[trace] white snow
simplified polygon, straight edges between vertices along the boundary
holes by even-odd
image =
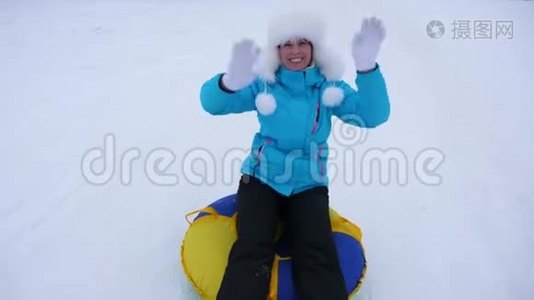
[[[273,11],[289,5],[281,1],[234,1],[106,0],[87,1],[1,0],[0,5],[0,117],[2,169],[0,184],[0,299],[197,299],[180,266],[179,247],[187,226],[183,215],[237,190],[239,162],[229,169],[232,156],[243,158],[258,127],[253,113],[220,117],[210,116],[200,108],[199,89],[203,82],[226,67],[232,43],[244,37],[254,38],[261,46],[265,41],[266,22]],[[337,157],[332,159],[330,197],[333,208],[362,227],[370,271],[357,300],[417,299],[534,299],[534,198],[532,154],[534,150],[532,87],[534,72],[534,1],[357,1],[333,0],[327,5],[312,1],[292,3],[318,9],[329,18],[330,43],[337,45],[347,62],[346,81],[353,82],[349,43],[363,16],[375,14],[383,19],[388,33],[378,60],[388,85],[393,110],[389,122],[368,132],[361,144],[347,146],[351,135],[363,133],[337,127],[330,144]],[[81,168],[83,156],[94,147],[102,148],[106,134],[112,134],[115,144],[114,174],[106,184],[92,185],[84,178]],[[514,39],[452,40],[452,21],[465,20],[513,21]],[[387,149],[407,165],[403,175],[382,184],[376,178],[367,184],[369,154]],[[436,185],[423,184],[436,177],[422,177],[417,165],[422,162],[420,153],[446,158],[436,170],[442,181]],[[166,172],[175,176],[163,178],[161,172],[145,172],[145,164],[154,165],[152,159],[163,154],[175,159]],[[430,39],[425,30],[430,20],[441,20],[447,29],[442,39]],[[131,172],[120,165],[122,155],[134,157]],[[204,182],[198,175],[205,168],[199,157],[209,163]]]

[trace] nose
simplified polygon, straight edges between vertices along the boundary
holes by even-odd
[[[298,46],[299,45],[292,45],[290,49],[292,54],[298,54],[300,50]]]

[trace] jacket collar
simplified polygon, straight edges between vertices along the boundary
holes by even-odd
[[[293,89],[302,89],[306,87],[310,87],[321,83],[325,81],[325,77],[321,73],[319,69],[316,65],[311,66],[303,70],[299,71],[294,71],[280,65],[276,73],[276,78],[279,83],[285,86],[289,87]]]

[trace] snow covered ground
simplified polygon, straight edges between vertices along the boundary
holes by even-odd
[[[238,164],[229,170],[227,153],[242,158],[257,127],[254,113],[213,118],[200,108],[199,86],[216,72],[224,71],[232,43],[246,36],[265,43],[265,22],[275,10],[286,9],[289,4],[280,1],[144,0],[77,1],[41,0],[0,0],[0,117],[2,169],[0,184],[0,299],[197,299],[181,269],[178,249],[188,225],[182,216],[236,190],[238,179]],[[379,59],[389,90],[393,110],[389,122],[359,138],[361,133],[338,127],[330,142],[337,153],[331,164],[331,206],[362,227],[369,261],[369,274],[357,300],[419,299],[504,299],[519,300],[534,299],[534,196],[533,129],[534,2],[503,0],[466,2],[452,1],[366,1],[332,0],[328,5],[308,1],[289,5],[317,8],[330,20],[330,41],[347,60],[346,80],[352,82],[354,72],[349,54],[349,43],[363,16],[375,14],[384,20],[388,35]],[[368,153],[387,150],[402,167],[387,183],[369,179]],[[105,162],[98,160],[92,173],[82,164],[82,158],[97,154],[107,135],[115,143]],[[432,19],[441,21],[446,29],[442,38],[430,38],[425,29]],[[474,22],[493,25],[491,39],[473,38]],[[471,39],[455,39],[454,21],[471,27]],[[167,170],[153,171],[152,165],[165,167],[165,159],[175,159]],[[134,158],[130,170],[120,163],[122,157]],[[505,21],[513,21],[513,38]],[[207,168],[206,177],[198,176]]]

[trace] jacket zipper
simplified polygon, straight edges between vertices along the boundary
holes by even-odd
[[[265,146],[271,143],[271,139],[266,139],[264,143],[259,147],[256,156],[256,165],[257,167],[260,163],[261,159],[261,155],[263,151]]]
[[[314,122],[312,128],[311,134],[314,135],[316,133],[318,126],[319,122],[320,110],[320,105],[321,104],[317,103],[315,111],[315,115]]]
[[[322,150],[322,146],[319,146],[318,155],[318,161],[320,165],[320,175],[323,176],[325,175],[325,165],[320,161],[321,155],[323,148]]]

